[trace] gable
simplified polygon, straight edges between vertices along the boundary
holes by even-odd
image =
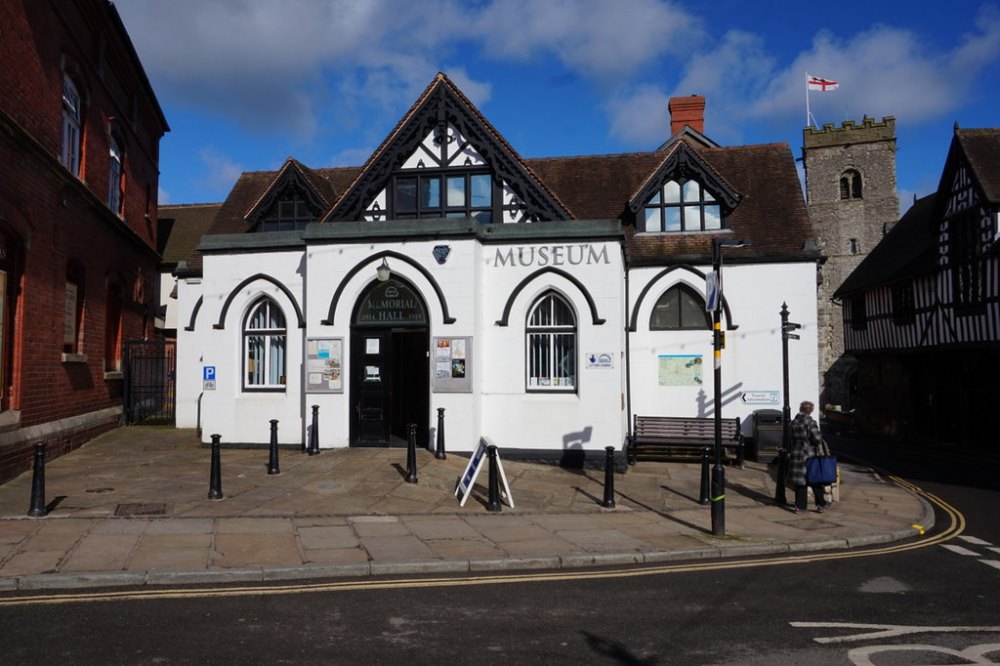
[[[357,179],[324,217],[323,221],[380,220],[393,216],[394,199],[391,189],[395,177],[410,171],[414,174],[463,169],[469,172],[489,173],[496,186],[494,210],[501,212],[503,222],[514,222],[571,219],[571,214],[461,92],[442,74],[438,74],[426,91],[372,156]]]
[[[307,223],[316,221],[328,205],[327,201],[307,177],[302,168],[295,160],[289,158],[265,191],[246,213],[245,219],[254,230],[263,231],[275,231],[301,229]]]
[[[696,180],[722,205],[724,215],[728,215],[739,203],[741,196],[695,151],[688,147],[684,141],[678,141],[672,146],[667,155],[635,194],[629,199],[628,206],[630,211],[635,214],[670,180],[678,181],[691,179]]]

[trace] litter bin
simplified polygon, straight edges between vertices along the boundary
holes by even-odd
[[[781,447],[783,436],[782,414],[781,410],[767,409],[762,409],[753,411],[752,418],[752,440],[750,450],[750,458],[756,461],[760,460],[761,455],[769,453],[776,455],[777,449]]]

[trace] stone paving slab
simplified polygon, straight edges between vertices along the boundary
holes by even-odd
[[[614,475],[616,508],[602,508],[604,473],[598,470],[571,471],[552,466],[503,461],[516,509],[504,503],[499,514],[486,511],[485,469],[462,507],[453,491],[469,460],[455,453],[440,461],[427,451],[417,451],[417,484],[404,482],[405,449],[338,449],[311,456],[282,449],[280,475],[266,475],[267,449],[224,449],[221,454],[223,500],[208,500],[210,453],[191,431],[162,428],[120,428],[46,464],[49,515],[27,518],[32,476],[28,472],[0,486],[0,590],[77,588],[89,586],[187,584],[400,574],[505,571],[595,566],[625,566],[685,560],[851,548],[909,538],[933,525],[933,511],[925,501],[866,468],[842,463],[841,500],[826,514],[794,514],[772,502],[776,489],[764,463],[747,462],[745,469],[727,468],[726,539],[712,537],[709,507],[698,504],[701,466],[689,463],[644,463]]]

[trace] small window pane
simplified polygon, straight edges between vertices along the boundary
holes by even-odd
[[[660,214],[661,208],[655,207],[645,208],[645,231],[661,231]]]
[[[684,206],[684,226],[685,230],[701,230],[701,206]]]
[[[712,202],[710,201],[715,201],[715,198],[708,191],[703,189],[702,191],[704,200],[707,201]]]
[[[473,175],[470,177],[471,185],[471,207],[489,207],[492,203],[492,182],[491,177],[487,174],[481,175]]]
[[[664,231],[680,231],[681,229],[680,208],[676,207],[664,208]]]
[[[679,290],[676,288],[672,288],[663,294],[654,307],[651,315],[650,328],[653,330],[674,329],[680,328],[680,317]]]
[[[680,185],[675,181],[671,180],[665,184],[663,190],[665,203],[680,203]]]
[[[415,178],[398,178],[396,182],[395,193],[395,203],[397,211],[412,211],[416,209],[417,195],[417,186]]]
[[[710,327],[704,301],[697,298],[688,290],[681,290],[681,295],[680,302],[681,306],[680,319],[680,326],[685,329],[696,328],[698,329]]]
[[[704,214],[705,218],[704,223],[704,228],[707,229],[717,230],[722,228],[721,215],[720,207],[717,205],[709,205],[704,207]]]
[[[700,186],[698,182],[693,180],[687,180],[683,187],[683,202],[695,202],[700,201]]]
[[[463,207],[466,205],[465,186],[465,177],[447,177],[447,205],[450,207]]]
[[[436,208],[440,208],[440,179],[436,177],[432,178],[422,178],[420,182],[420,205],[421,209]]]
[[[650,200],[648,203],[653,204],[661,204],[662,202],[661,193],[659,190]]]
[[[477,223],[484,224],[488,224],[492,223],[492,213],[485,211],[482,211],[474,213],[473,218]]]

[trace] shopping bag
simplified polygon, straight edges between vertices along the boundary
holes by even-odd
[[[831,484],[837,481],[837,458],[831,455],[810,457],[806,461],[806,476],[808,485],[827,484]]]

